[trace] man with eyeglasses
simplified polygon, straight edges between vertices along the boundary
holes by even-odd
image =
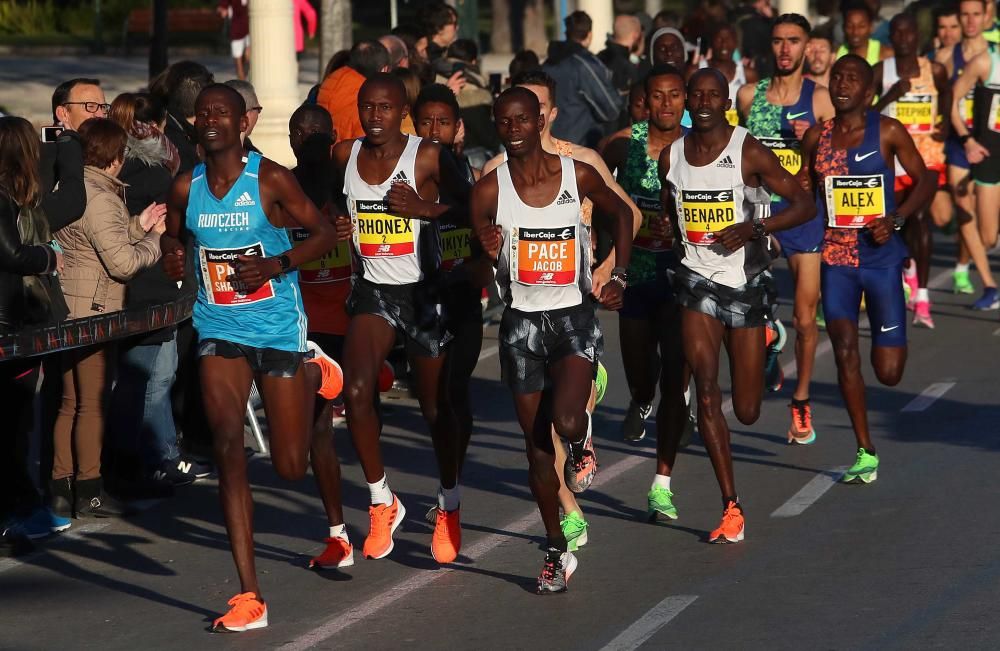
[[[263,109],[260,104],[253,86],[249,81],[238,79],[225,81],[225,84],[238,92],[243,97],[247,107],[247,111],[246,115],[248,122],[247,130],[242,135],[243,143],[246,151],[254,151],[261,153],[259,149],[250,141],[250,136],[258,120]]]

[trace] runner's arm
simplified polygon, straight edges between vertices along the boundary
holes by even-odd
[[[740,87],[734,100],[740,118],[741,124],[745,124],[749,116],[749,112],[752,105],[756,84],[747,83]]]
[[[349,214],[349,209],[347,205],[347,198],[344,190],[346,171],[354,141],[348,140],[335,145],[333,153],[333,172],[331,182],[333,187],[332,188],[331,196],[334,204],[339,212],[345,215]]]
[[[965,152],[970,163],[979,163],[984,158],[990,155],[990,152],[973,138],[962,117],[959,108],[965,97],[975,86],[979,82],[987,78],[990,68],[990,52],[986,50],[975,57],[967,64],[962,73],[954,82],[950,115],[952,126],[957,137],[961,139],[967,135],[971,136],[964,143]]]
[[[593,150],[585,147],[574,147],[574,151],[576,160],[590,165],[600,176],[603,181],[630,209],[632,216],[632,239],[637,234],[641,226],[642,220],[641,212],[614,177],[602,157]]]
[[[817,124],[833,118],[835,113],[828,88],[816,84],[813,95],[813,111]]]
[[[821,126],[818,124],[810,128],[803,137],[800,154],[802,163],[796,177],[797,182],[810,196],[814,195],[813,171],[813,158],[821,131]]]
[[[495,263],[498,256],[500,243],[500,228],[495,223],[499,191],[498,180],[496,172],[492,172],[483,176],[481,180],[474,185],[470,194],[469,215],[472,231],[472,236],[482,249],[485,256]]]
[[[410,184],[403,182],[393,183],[386,197],[391,210],[407,217],[425,220],[435,220],[446,218],[456,223],[466,223],[465,208],[468,204],[470,186],[453,155],[445,148],[428,141],[423,141],[418,156],[417,169],[424,168],[431,172],[424,178],[435,184],[439,198],[443,187],[448,187],[449,196],[455,201],[449,203],[427,201]],[[421,183],[421,189],[426,190]]]
[[[932,62],[932,73],[935,85],[938,92],[938,101],[937,114],[940,121],[934,128],[934,132],[933,136],[936,141],[942,142],[946,140],[950,131],[950,115],[952,103],[952,88],[948,80],[946,68],[942,65],[936,62]]]
[[[170,280],[180,281],[184,278],[185,256],[184,240],[186,235],[183,225],[190,191],[192,174],[188,171],[178,175],[173,182],[169,191],[165,224],[166,229],[160,240],[160,244],[164,269]]]
[[[615,220],[613,232],[616,266],[627,268],[630,260],[632,241],[634,237],[634,218],[633,213],[634,205],[625,202],[593,167],[581,161],[576,161],[575,166],[578,185],[581,199],[586,198],[592,201],[596,209]]]

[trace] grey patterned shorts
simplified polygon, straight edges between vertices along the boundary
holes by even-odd
[[[502,381],[516,393],[534,393],[544,390],[549,384],[547,369],[549,365],[571,355],[579,356],[591,362],[596,374],[597,362],[603,351],[603,339],[593,305],[586,301],[581,305],[557,310],[537,312],[524,312],[508,308],[503,312],[498,335]]]
[[[407,352],[417,356],[437,358],[442,355],[452,336],[445,327],[442,305],[443,297],[437,282],[430,280],[404,285],[384,285],[372,283],[362,278],[356,278],[346,305],[348,315],[370,314],[379,316],[390,324],[401,337]]]
[[[677,302],[685,308],[705,314],[718,320],[729,328],[750,328],[763,326],[771,317],[776,298],[771,272],[765,270],[737,289],[716,283],[682,265],[678,265],[674,278],[674,288]]]

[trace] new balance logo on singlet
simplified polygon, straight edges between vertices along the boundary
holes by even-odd
[[[569,190],[564,190],[557,200],[555,205],[564,205],[571,204],[576,202],[575,198],[567,191]]]
[[[251,196],[248,192],[243,192],[236,200],[234,203],[234,207],[254,206],[256,205]]]
[[[734,169],[735,165],[731,157],[732,156],[727,155],[721,160],[717,163],[717,167]]]

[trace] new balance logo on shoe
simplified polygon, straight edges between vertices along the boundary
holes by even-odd
[[[569,204],[576,203],[576,199],[567,191],[569,190],[564,190],[556,202],[556,205],[565,205]]]
[[[734,169],[735,165],[731,157],[732,156],[727,155],[717,163],[717,167]]]
[[[248,192],[243,192],[236,200],[234,203],[234,207],[255,206],[256,204]]]

